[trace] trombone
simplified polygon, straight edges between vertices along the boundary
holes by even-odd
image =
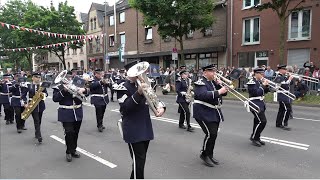
[[[307,76],[294,73],[288,72],[288,75],[293,76],[295,78],[299,79],[300,78],[305,81],[316,83],[319,83],[319,79]]]
[[[234,86],[232,81],[222,76],[221,74],[217,73],[216,72],[215,78],[221,81],[222,86],[225,86],[229,88],[229,92],[241,101],[243,102],[245,107],[253,110],[257,113],[261,112],[260,111],[260,108],[250,100],[240,93],[234,89]]]
[[[296,96],[287,90],[286,90],[283,88],[278,84],[265,78],[264,78],[260,81],[267,81],[270,87],[276,90],[276,92],[280,91],[280,92],[288,97],[292,100],[295,100],[296,98]]]

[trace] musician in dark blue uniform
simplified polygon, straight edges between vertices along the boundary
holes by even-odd
[[[290,114],[292,110],[292,105],[291,107],[292,100],[286,95],[285,94],[286,92],[277,91],[277,100],[279,103],[279,110],[277,115],[276,126],[276,127],[281,128],[281,129],[290,131],[292,129],[288,127],[288,121]],[[282,88],[290,92],[290,85],[293,84],[293,76],[287,76],[287,70],[286,65],[279,65],[278,68],[279,73],[276,78],[275,81],[278,83],[280,83]]]
[[[2,82],[0,84],[0,104],[3,104],[4,108],[5,118],[7,126],[9,124],[13,124],[14,122],[14,110],[10,104],[10,100],[11,96],[10,89],[8,89],[12,86],[12,82],[9,80],[13,77],[12,76],[11,74],[5,74],[4,73]]]
[[[125,74],[125,69],[120,69],[119,72],[119,76],[118,74],[115,78],[116,81],[114,82],[117,83],[119,85],[121,83],[126,81]]]
[[[118,76],[116,71],[113,69],[111,72],[111,77],[110,77],[112,81],[112,82],[116,83],[117,81],[116,77]],[[109,86],[111,93],[111,97],[110,98],[111,102],[114,102],[113,96],[115,91],[112,85],[110,86]]]
[[[15,118],[16,122],[17,132],[21,134],[22,130],[27,130],[25,127],[25,121],[21,119],[21,114],[24,110],[26,105],[27,105],[27,97],[26,97],[28,90],[28,86],[26,82],[19,82],[20,74],[16,73],[18,74],[15,74],[15,81],[14,85],[9,88],[11,93],[12,93],[11,102],[11,106],[13,107],[15,114]]]
[[[204,162],[208,166],[213,168],[214,164],[218,165],[219,161],[213,157],[213,152],[218,131],[219,125],[224,119],[221,109],[222,103],[222,96],[226,95],[229,87],[221,87],[221,80],[216,80],[215,74],[217,69],[214,65],[210,65],[202,67],[203,73],[203,77],[196,82],[195,83],[193,111],[193,116],[200,126],[205,134],[205,137],[203,142],[202,151],[200,157]]]
[[[42,143],[43,139],[41,133],[41,125],[43,113],[46,108],[44,100],[41,100],[39,103],[32,112],[31,114],[34,122],[35,134],[35,138],[39,140],[37,141],[40,143]],[[37,72],[34,72],[32,75],[32,83],[28,84],[28,88],[29,102],[30,102],[36,93],[41,87],[40,85],[41,83],[41,74]],[[48,96],[47,89],[43,87],[42,94],[43,92],[45,97],[47,97]]]
[[[65,89],[62,84],[53,87],[53,101],[59,103],[58,114],[58,121],[62,123],[64,130],[66,146],[67,146],[66,153],[66,161],[71,162],[73,157],[78,159],[81,155],[76,151],[78,139],[79,132],[83,118],[83,114],[82,101],[75,97]],[[87,94],[88,90],[84,88],[79,88],[79,93]],[[68,80],[72,80],[72,74],[69,70],[66,77]]]
[[[249,96],[249,100],[257,106],[258,106],[260,111],[258,112],[257,112],[252,109],[251,110],[254,116],[253,131],[250,137],[250,141],[251,140],[253,145],[259,147],[266,144],[262,140],[261,142],[260,136],[266,125],[267,121],[265,114],[266,107],[265,105],[264,98],[265,94],[269,92],[268,81],[264,81],[264,69],[262,68],[257,68],[253,70],[254,74],[253,78],[247,83],[248,87]]]
[[[109,103],[108,92],[108,83],[104,78],[103,80],[104,75],[103,71],[100,69],[96,69],[95,71],[95,75],[94,79],[90,85],[91,99],[91,105],[92,103],[95,107],[97,124],[97,127],[100,133],[101,132],[106,128],[103,125],[103,120],[106,108],[108,103]]]
[[[187,126],[187,131],[191,132],[195,129],[190,125],[190,113],[189,106],[190,102],[187,102],[186,99],[187,89],[188,91],[189,86],[191,86],[191,79],[188,78],[188,73],[186,70],[182,70],[179,74],[180,74],[180,79],[179,77],[176,81],[176,86],[177,98],[176,102],[178,103],[180,109],[179,114],[180,112],[179,124],[179,128],[186,129],[185,125],[184,127],[184,123],[186,120]]]
[[[123,124],[122,122],[123,137],[124,141],[128,144],[131,157],[133,160],[132,170],[130,178],[133,179],[144,179],[144,169],[146,160],[146,156],[150,140],[154,139],[153,129],[149,112],[149,108],[146,103],[146,99],[143,95],[142,89],[147,85],[142,83],[142,87],[137,85],[136,81],[137,77],[126,77],[129,79],[119,85],[116,89],[118,101],[120,106],[120,111],[122,118]],[[162,116],[165,110],[164,108],[159,108],[157,116]],[[125,65],[125,67],[127,70],[135,64],[137,63],[135,62]]]

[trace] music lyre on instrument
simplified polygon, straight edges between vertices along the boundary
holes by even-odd
[[[229,92],[241,101],[243,102],[245,107],[248,107],[258,113],[260,112],[260,108],[250,100],[243,95],[239,92],[234,89],[233,81],[230,80],[222,76],[221,74],[217,73],[216,72],[215,77],[216,79],[220,80],[222,84],[221,85],[229,88]],[[233,78],[236,79],[236,77]],[[239,76],[240,78],[240,73]]]
[[[285,90],[285,89],[281,87],[281,85],[276,83],[276,82],[271,81],[265,78],[264,78],[260,81],[264,81],[268,82],[269,86],[272,88],[276,90],[276,92],[280,92],[292,100],[295,100],[296,98],[296,96],[287,90]]]
[[[147,76],[145,72],[146,72],[149,67],[149,63],[147,62],[139,62],[133,66],[128,70],[127,75],[129,77],[137,77],[137,80],[138,86],[142,87],[141,86],[143,82],[149,86],[147,88],[143,88],[143,94],[146,99],[149,106],[156,116],[158,113],[157,109],[165,107],[165,105],[161,102],[159,100],[157,96],[152,88]]]

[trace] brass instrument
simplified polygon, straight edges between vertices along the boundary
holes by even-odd
[[[276,92],[280,92],[279,91],[281,92],[292,100],[295,100],[296,98],[296,96],[287,90],[285,90],[285,89],[281,87],[281,85],[269,80],[265,78],[264,78],[260,81],[264,81],[268,82],[269,86],[274,89],[275,89]]]
[[[21,114],[21,119],[24,120],[28,119],[28,118],[30,115],[40,102],[41,100],[45,100],[45,96],[46,97],[44,93],[42,91],[46,88],[40,86],[40,87],[32,98],[31,101],[30,101],[25,109]]]
[[[164,108],[165,106],[158,98],[151,86],[151,85],[145,72],[149,67],[149,63],[147,62],[140,62],[131,67],[128,71],[127,74],[128,77],[137,77],[137,82],[139,87],[140,86],[141,88],[142,83],[144,83],[148,85],[148,87],[143,89],[143,94],[146,99],[149,106],[156,116],[158,113],[157,109],[160,108]]]
[[[250,100],[240,93],[234,89],[234,85],[232,81],[222,76],[221,74],[217,73],[215,75],[215,79],[221,81],[221,85],[229,88],[229,92],[241,101],[243,102],[245,107],[248,107],[253,110],[257,113],[261,112],[260,111],[260,108]]]
[[[289,72],[287,73],[289,76],[293,76],[295,78],[300,79],[301,77],[302,80],[315,83],[319,83],[319,79],[303,75]]]
[[[82,102],[86,102],[87,100],[85,95],[81,93],[79,93],[79,87],[78,87],[72,83],[74,82],[68,80],[66,77],[67,73],[67,70],[63,70],[55,79],[54,82],[55,84],[59,84],[59,83],[71,94],[75,97],[82,101]]]
[[[185,96],[186,102],[188,102],[189,103],[193,101],[194,93],[192,90],[193,90],[193,88],[191,84],[192,80],[188,78],[187,77],[188,84],[188,88]]]

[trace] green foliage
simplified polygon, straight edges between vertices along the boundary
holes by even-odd
[[[144,16],[144,25],[157,27],[159,35],[164,39],[167,37],[172,37],[176,39],[180,44],[180,49],[183,50],[183,37],[191,31],[199,30],[203,30],[206,28],[211,27],[214,21],[213,13],[214,5],[214,0],[129,0],[130,5],[134,8],[138,9]],[[183,58],[181,64],[184,64]],[[183,54],[181,57],[184,58]]]

